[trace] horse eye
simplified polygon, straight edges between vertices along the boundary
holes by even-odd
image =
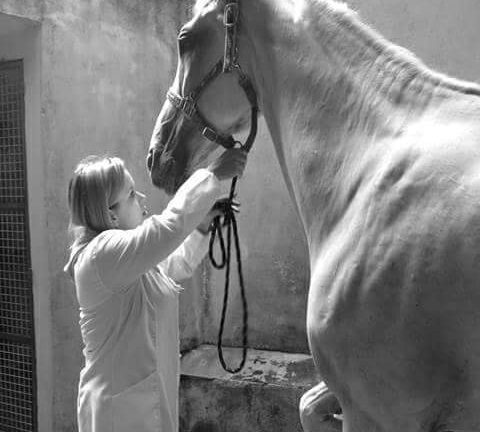
[[[180,32],[177,37],[177,40],[184,40],[186,39],[188,34],[187,33],[186,31],[180,31]]]
[[[192,39],[190,34],[184,33],[183,32],[178,35],[177,40],[178,47],[180,54],[184,53],[188,50],[190,49],[190,44],[191,46]]]

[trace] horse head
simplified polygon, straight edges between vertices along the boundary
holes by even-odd
[[[198,167],[202,165],[219,146],[232,147],[236,144],[231,135],[243,129],[249,123],[252,100],[249,104],[248,93],[253,91],[253,87],[249,83],[250,91],[246,90],[238,83],[246,77],[236,62],[237,25],[239,17],[238,4],[222,0],[209,1],[199,0],[195,5],[193,18],[182,27],[178,35],[178,59],[176,74],[158,118],[153,132],[147,158],[147,164],[153,184],[172,195],[188,176]],[[234,45],[229,47],[232,57],[224,57],[227,38]],[[230,68],[224,64],[234,58],[234,62]],[[227,32],[234,32],[230,36],[226,38]]]

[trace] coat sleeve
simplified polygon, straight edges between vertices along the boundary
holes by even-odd
[[[197,230],[194,230],[176,250],[163,261],[159,265],[162,269],[169,277],[178,282],[184,279],[191,277],[198,266],[205,256],[208,249],[209,241],[209,236],[202,234]]]
[[[219,196],[221,192],[219,181],[210,171],[202,169],[195,172],[181,187],[169,203],[166,209],[159,215],[154,215],[148,218],[137,228],[130,230],[109,230],[100,234],[95,253],[95,260],[99,276],[103,283],[112,290],[121,290],[129,285],[149,270],[165,259],[181,245],[189,234],[200,224]]]

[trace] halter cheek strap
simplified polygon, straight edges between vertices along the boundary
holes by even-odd
[[[238,1],[232,1],[226,5],[224,11],[224,17],[223,22],[225,29],[225,46],[223,64],[223,72],[226,73],[230,71],[238,65],[237,61],[238,57],[237,36],[237,26],[239,14]]]

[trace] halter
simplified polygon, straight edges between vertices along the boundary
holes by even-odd
[[[250,132],[242,148],[248,152],[253,144],[257,132],[258,110],[257,96],[252,83],[248,76],[243,72],[238,62],[237,32],[239,19],[239,9],[238,0],[232,0],[225,5],[223,21],[225,32],[225,45],[223,58],[218,61],[195,89],[185,96],[181,96],[170,88],[167,93],[167,97],[174,107],[182,112],[186,118],[193,122],[202,135],[207,139],[227,149],[232,148],[239,142],[231,135],[226,135],[218,131],[214,126],[210,124],[198,110],[197,102],[205,88],[223,73],[236,73],[238,76],[238,82],[245,94],[251,106],[251,121]]]

